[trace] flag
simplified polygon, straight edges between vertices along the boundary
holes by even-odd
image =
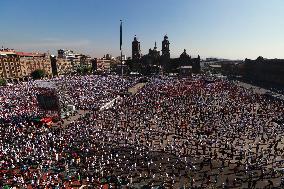
[[[122,43],[122,21],[120,20],[121,21],[120,26],[120,49],[121,51]]]

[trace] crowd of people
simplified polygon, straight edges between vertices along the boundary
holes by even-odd
[[[136,82],[136,80],[132,78],[125,79],[118,76],[111,76],[113,75],[106,76],[89,75],[85,76],[74,76],[58,78],[53,79],[52,82],[54,82],[58,89],[59,95],[61,99],[64,103],[75,105],[79,109],[83,109],[90,110],[96,107],[100,107],[104,103],[108,102],[119,94],[124,92]]]
[[[31,89],[32,90],[28,90],[27,85],[13,85],[15,86],[10,86],[0,87],[0,122],[14,120],[19,121],[27,119],[30,117],[37,116],[39,112],[39,109],[37,105],[37,102],[35,90]]]
[[[1,132],[0,141],[0,187],[16,186],[26,188],[77,188],[81,187],[92,188],[264,188],[283,187],[282,179],[284,174],[283,159],[284,103],[253,92],[232,82],[225,79],[208,78],[199,76],[191,79],[182,79],[162,77],[150,79],[140,91],[130,96],[125,95],[120,102],[102,111],[91,111],[67,125],[55,124],[51,127],[46,127],[21,119],[15,122],[2,122],[0,128]],[[87,76],[87,78],[71,78],[69,83],[61,79],[59,83],[65,83],[65,90],[70,101],[75,103],[80,109],[93,110],[91,104],[99,102],[103,103],[116,97],[118,91],[124,90],[136,84],[136,79],[127,80],[116,77]],[[30,94],[23,87],[19,95]]]
[[[47,91],[42,91],[45,89],[55,94],[54,98],[59,98],[59,107],[65,107],[68,105],[73,105],[78,109],[90,110],[98,107],[114,98],[120,93],[124,92],[137,81],[133,78],[125,79],[120,78],[117,76],[108,76],[104,77],[93,75],[88,76],[73,76],[61,77],[40,81],[31,81],[13,85],[4,86],[0,88],[0,121],[19,121],[29,119],[31,118],[44,116],[45,111],[40,108],[38,98],[39,94],[46,96]]]

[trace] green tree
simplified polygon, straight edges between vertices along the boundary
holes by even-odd
[[[7,83],[5,79],[0,79],[0,86],[5,86]]]
[[[83,68],[82,67],[78,67],[77,69],[77,73],[81,75],[83,74]]]
[[[86,75],[90,73],[91,73],[92,69],[91,67],[80,67],[78,68],[77,69],[77,73],[81,75]]]
[[[85,75],[91,73],[91,67],[84,67],[83,70],[83,74]]]
[[[31,77],[34,79],[43,79],[41,78],[45,77],[46,74],[44,70],[38,69],[36,70],[31,73]]]

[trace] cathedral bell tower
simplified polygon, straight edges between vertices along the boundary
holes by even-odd
[[[169,45],[171,43],[169,43],[167,35],[166,36],[165,34],[164,39],[162,42],[162,56],[169,58],[170,58],[170,54]]]
[[[136,34],[132,43],[132,59],[135,60],[139,60],[141,57],[140,43],[137,39]]]

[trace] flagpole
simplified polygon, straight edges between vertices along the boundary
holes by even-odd
[[[123,66],[122,61],[123,63],[122,56],[122,49],[121,52],[121,74],[123,79]]]
[[[120,45],[121,57],[120,55],[121,59],[121,75],[123,79],[123,71],[122,58],[122,20],[120,20]]]

